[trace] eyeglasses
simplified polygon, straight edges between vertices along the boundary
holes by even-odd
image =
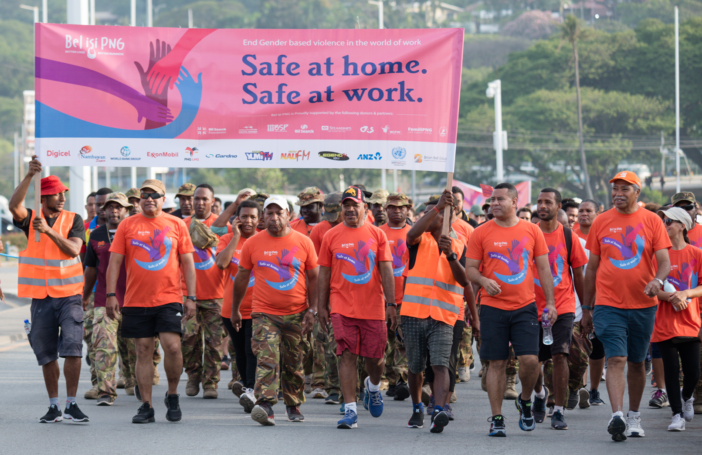
[[[163,195],[159,193],[143,193],[142,191],[141,195],[141,199],[150,199],[148,198],[155,200],[162,198],[164,195]]]
[[[668,218],[667,217],[664,221],[665,225],[667,226],[671,226],[672,224],[676,222],[682,224],[682,222]]]

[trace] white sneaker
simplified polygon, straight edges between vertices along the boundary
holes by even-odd
[[[680,414],[677,414],[673,415],[671,424],[668,427],[668,431],[685,431],[685,420]]]
[[[256,397],[255,397],[253,389],[248,388],[243,390],[245,391],[240,395],[239,400],[240,405],[243,407],[245,412],[250,414],[256,402]]]
[[[458,370],[458,375],[461,382],[469,382],[469,381],[471,377],[470,371],[468,367],[459,367]]]
[[[312,394],[312,398],[320,398],[322,399],[327,398],[328,395],[324,389],[320,388],[316,388],[310,393]]]
[[[625,435],[628,437],[644,437],[645,433],[641,425],[641,420],[640,416],[631,415],[631,410],[626,419],[627,423],[627,427]]]
[[[682,399],[682,388],[681,391],[681,398],[683,405],[683,416],[685,421],[692,421],[694,416],[694,408],[693,404],[695,400],[694,396],[687,400],[686,401]],[[684,431],[684,424],[683,429]]]

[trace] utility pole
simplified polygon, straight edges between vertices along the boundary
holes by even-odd
[[[188,28],[194,28],[193,21],[193,14],[192,9],[188,9]]]
[[[675,148],[676,166],[676,193],[681,192],[680,171],[680,156],[681,152],[680,147],[680,82],[679,78],[680,74],[679,65],[679,14],[678,7],[675,5],[675,85],[675,98],[676,120],[676,144]]]

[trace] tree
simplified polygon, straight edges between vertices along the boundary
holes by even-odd
[[[582,114],[582,105],[580,87],[578,54],[577,45],[578,41],[587,39],[589,34],[587,29],[582,28],[582,22],[577,19],[574,15],[568,15],[561,27],[561,38],[571,43],[573,50],[573,60],[575,75],[575,81],[577,102],[578,122],[578,134],[581,163],[587,197],[591,199],[593,195],[590,182],[584,146]]]

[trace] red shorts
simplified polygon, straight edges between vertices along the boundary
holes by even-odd
[[[335,338],[337,345],[336,356],[342,355],[343,351],[347,350],[353,354],[369,358],[379,359],[384,358],[387,341],[387,329],[385,320],[373,320],[359,319],[347,317],[340,314],[332,314],[331,319]]]

